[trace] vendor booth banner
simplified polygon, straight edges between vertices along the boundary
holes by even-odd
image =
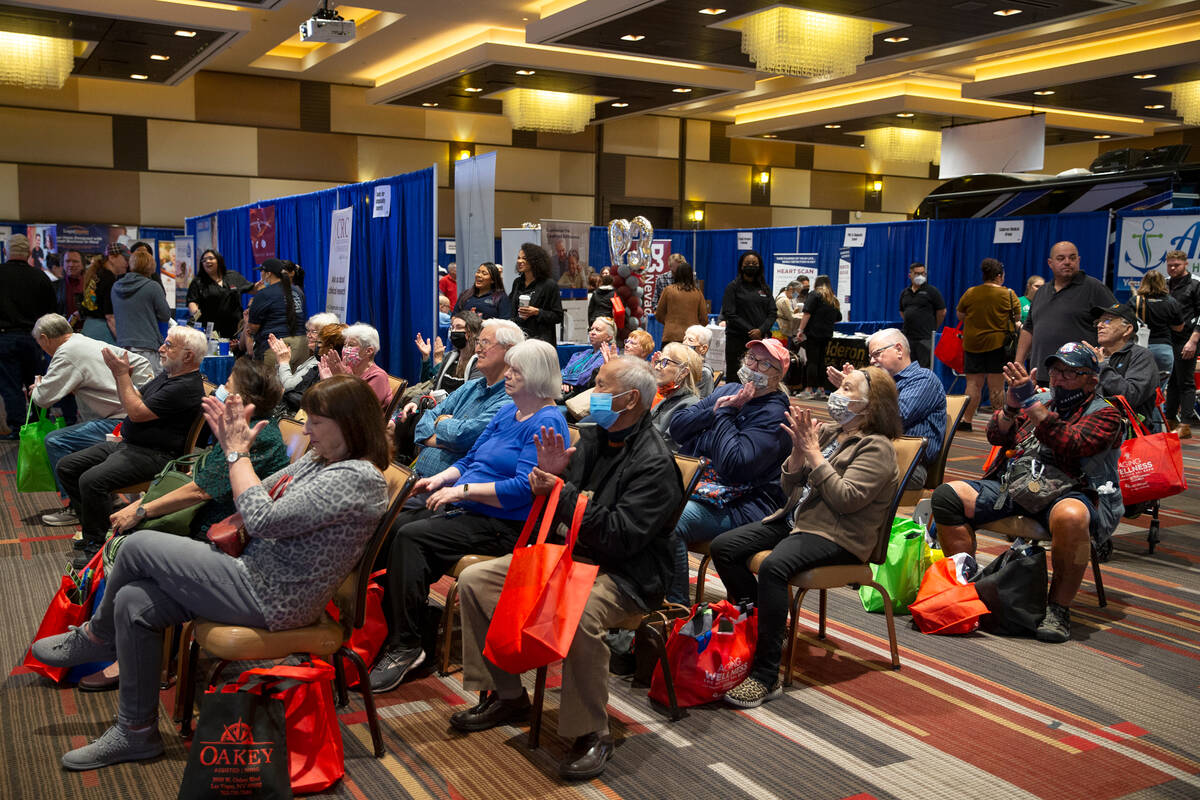
[[[58,226],[35,226],[39,227],[56,227],[56,246],[53,251],[62,254],[71,249],[80,252],[86,262],[89,256],[104,253],[109,243],[120,242],[128,246],[138,241],[138,228],[133,226],[93,225],[62,225]],[[33,241],[31,236],[31,246]]]
[[[818,253],[776,253],[772,260],[772,296],[778,296],[791,282],[796,281],[803,277],[807,277],[811,285],[818,275]]]
[[[217,219],[214,215],[197,220],[195,228],[195,244],[197,252],[201,254],[207,250],[212,249],[217,250],[218,235],[217,224]]]
[[[348,289],[348,282],[353,226],[353,206],[343,209],[335,209],[331,215],[331,230],[326,305],[325,311],[336,315],[339,320],[346,320]]]
[[[495,179],[497,154],[492,152],[457,161],[453,163],[456,261],[459,265],[459,288],[465,288],[480,264],[493,261],[495,249]],[[515,275],[515,259],[509,265]],[[505,285],[511,287],[511,280],[506,280]],[[453,304],[457,298],[449,298]]]
[[[658,299],[655,293],[657,286],[657,278],[669,271],[667,263],[672,251],[672,242],[668,239],[654,239],[651,243],[651,257],[639,275],[640,285],[643,291],[642,301],[645,314],[652,314],[657,305]]]
[[[1200,274],[1200,214],[1172,214],[1149,216],[1120,216],[1117,240],[1117,284],[1115,288],[1118,299],[1129,296],[1133,285],[1148,271],[1157,270],[1166,276],[1166,253],[1173,250],[1182,250],[1187,256],[1192,274]]]
[[[249,231],[255,265],[261,265],[267,258],[276,258],[276,242],[275,209],[274,205],[249,209]]]
[[[29,241],[30,249],[29,264],[39,269],[44,269],[46,265],[45,258],[47,254],[56,252],[57,226],[53,225],[40,224],[40,225],[27,225],[25,233]]]

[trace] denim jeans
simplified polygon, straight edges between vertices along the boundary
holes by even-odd
[[[1174,363],[1174,349],[1170,343],[1150,343],[1148,348],[1154,357],[1157,368],[1162,378],[1160,384],[1164,397],[1168,390],[1168,386]],[[1156,410],[1153,416],[1154,429],[1161,432],[1164,428],[1160,413]]]
[[[42,353],[37,344],[28,333],[14,331],[0,333],[0,397],[3,401],[8,425],[15,435],[24,423],[28,409],[24,392],[24,387],[32,383],[35,373],[40,370],[43,362]]]
[[[100,442],[104,442],[107,434],[111,434],[121,420],[117,419],[96,419],[52,431],[46,436],[44,441],[50,468],[54,473],[59,495],[65,499],[67,495],[58,476],[56,468],[60,459],[69,454],[80,451]]]
[[[727,509],[694,500],[689,500],[671,537],[671,546],[673,550],[675,567],[667,592],[668,601],[690,606],[688,545],[693,542],[700,542],[710,540],[736,526],[732,513]]]

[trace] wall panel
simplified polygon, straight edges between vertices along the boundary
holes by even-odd
[[[679,164],[677,160],[625,157],[625,197],[634,197],[673,200],[677,197],[679,177]]]
[[[82,166],[113,167],[112,121],[111,117],[52,111],[0,107],[0,160]]]
[[[156,171],[243,175],[253,176],[258,174],[258,132],[255,128],[155,120],[147,122],[148,154],[149,170]]]
[[[267,177],[328,181],[353,182],[358,181],[357,137],[337,134],[324,134],[266,128],[259,128],[258,133],[258,176]]]
[[[230,124],[298,129],[300,125],[300,83],[294,80],[215,72],[199,72],[195,78],[195,117],[198,121]]]
[[[686,166],[686,175],[685,198],[689,201],[712,201],[732,203],[750,203],[750,193],[751,167],[744,165],[697,162],[688,162]],[[706,221],[706,227],[713,227]]]
[[[652,156],[670,158],[678,158],[679,144],[679,119],[667,117],[646,116],[621,119],[604,123],[604,152],[640,156]]]
[[[118,170],[29,165],[21,164],[18,171],[21,219],[28,221],[44,221],[80,223],[115,223],[136,224],[141,218],[138,173]]]
[[[416,140],[361,136],[357,140],[357,181],[367,181],[423,169],[433,164],[437,164],[439,186],[449,186],[449,151],[446,143]]]
[[[141,220],[142,225],[183,227],[185,218],[249,203],[251,182],[248,178],[150,172],[140,174]]]

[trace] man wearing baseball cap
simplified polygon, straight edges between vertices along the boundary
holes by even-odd
[[[1004,370],[1008,385],[1004,408],[995,411],[987,428],[987,440],[1005,453],[980,480],[947,482],[934,491],[932,503],[939,539],[947,557],[961,552],[976,553],[975,529],[994,521],[1016,515],[1026,515],[1048,528],[1052,537],[1051,557],[1053,568],[1047,613],[1035,632],[1039,641],[1064,642],[1070,638],[1070,607],[1090,558],[1091,542],[1106,545],[1123,512],[1116,464],[1123,432],[1123,414],[1098,395],[1099,367],[1094,351],[1082,342],[1069,342],[1047,358],[1042,368],[1027,372],[1019,362],[1010,362]],[[1059,470],[1072,480],[1038,512],[1015,503],[1005,481],[1010,461],[1024,461],[1028,456],[1055,470],[1045,472],[1042,481],[1048,484]],[[1036,376],[1044,368],[1049,376],[1050,392],[1037,393]],[[1042,483],[1031,477],[1028,489],[1036,493]]]
[[[723,384],[695,405],[674,412],[668,430],[682,454],[705,457],[711,462],[685,507],[675,529],[673,545],[675,566],[667,597],[671,602],[689,603],[688,543],[706,541],[727,530],[761,520],[783,506],[786,500],[779,482],[780,468],[792,449],[791,439],[783,427],[790,402],[779,386],[790,364],[791,355],[782,341],[771,338],[749,341],[734,382]]]
[[[1149,426],[1156,416],[1154,409],[1156,389],[1160,382],[1157,364],[1150,350],[1136,343],[1134,339],[1139,324],[1132,308],[1126,304],[1117,303],[1105,307],[1097,306],[1091,310],[1096,323],[1098,346],[1093,349],[1099,364],[1099,391],[1104,397],[1123,396]]]

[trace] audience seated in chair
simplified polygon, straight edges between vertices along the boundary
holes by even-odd
[[[908,338],[899,329],[889,328],[878,331],[868,338],[867,346],[871,364],[885,370],[894,379],[899,399],[899,409],[904,435],[924,437],[927,443],[921,461],[914,470],[906,489],[920,489],[924,484],[930,467],[936,463],[944,442],[947,422],[946,395],[943,385],[933,372],[912,360]],[[829,380],[835,387],[841,385],[842,375],[854,372],[854,366],[846,364],[841,372],[832,367],[826,368]]]
[[[339,321],[335,313],[321,312],[310,317],[305,325],[306,337],[306,351],[302,359],[296,356],[285,340],[277,338],[274,334],[269,334],[267,338],[269,349],[276,355],[276,366],[278,378],[285,392],[298,386],[309,371],[318,368],[320,358],[321,334],[326,325],[339,325]]]
[[[1123,395],[1135,412],[1141,416],[1148,427],[1152,424],[1155,414],[1156,387],[1160,384],[1159,372],[1152,352],[1134,341],[1138,323],[1133,311],[1128,304],[1115,304],[1108,307],[1094,307],[1092,313],[1096,320],[1098,346],[1093,349],[1099,364],[1099,393],[1106,397]]]
[[[427,342],[419,332],[414,342],[422,356],[421,382],[414,387],[413,397],[438,388],[451,392],[463,385],[464,381],[480,377],[472,358],[475,354],[475,343],[480,333],[483,319],[479,314],[470,309],[463,309],[452,313],[449,323],[449,350],[440,337],[434,336]]]
[[[567,423],[556,403],[560,396],[561,375],[555,347],[541,340],[528,340],[510,348],[506,354],[505,391],[513,403],[500,408],[466,455],[444,470],[418,481],[413,491],[429,495],[424,509],[404,513],[397,521],[389,552],[385,607],[390,633],[371,673],[371,689],[378,693],[390,691],[427,658],[419,640],[430,587],[466,554],[501,556],[512,551],[533,502],[528,475],[536,463],[534,434],[544,427],[566,435]]]
[[[614,750],[607,717],[609,651],[603,638],[609,629],[659,606],[673,569],[667,526],[682,501],[682,481],[673,457],[646,415],[655,390],[655,379],[645,361],[625,356],[611,360],[598,371],[595,392],[610,395],[612,408],[604,415],[592,415],[593,425],[580,425],[581,440],[568,449],[560,432],[542,429],[537,444],[537,466],[529,477],[535,494],[549,494],[559,475],[564,482],[556,520],[569,526],[579,492],[592,492],[579,531],[575,558],[599,565],[600,570],[563,666],[562,701],[559,716],[559,734],[574,744],[559,768],[562,777],[580,781],[600,775]],[[453,714],[450,725],[461,731],[480,731],[524,717],[531,707],[519,676],[501,671],[482,655],[486,634],[511,562],[511,555],[467,567],[458,579],[463,622],[464,688],[487,693],[476,707]]]
[[[877,366],[842,374],[841,386],[827,398],[833,424],[814,421],[810,409],[789,409],[786,426],[793,446],[782,470],[782,486],[789,501],[765,519],[724,532],[710,543],[712,557],[731,602],[754,601],[758,610],[758,642],[749,676],[724,696],[729,704],[749,709],[782,694],[779,670],[788,613],[789,582],[796,574],[815,567],[867,563],[877,546],[881,529],[886,527],[897,489],[896,456],[891,439],[901,435],[896,388],[888,373]],[[755,577],[747,562],[762,550],[772,550]]]
[[[330,353],[339,354],[344,344],[344,332],[348,325],[335,322],[323,326],[318,332],[316,350],[317,364],[302,375],[300,380],[290,388],[285,388],[282,405],[282,409],[289,414],[294,414],[300,411],[303,395],[312,385],[332,375],[326,364],[326,355]]]
[[[653,337],[644,330],[639,328],[630,332],[626,338],[623,347],[622,354],[646,360],[650,359],[655,351],[655,343]]]
[[[345,374],[360,378],[368,384],[378,399],[381,408],[387,408],[391,398],[391,389],[387,373],[375,363],[374,359],[380,352],[380,341],[378,331],[372,326],[361,322],[349,326],[343,331],[344,343],[340,353],[331,352],[322,357],[322,364],[332,375]]]
[[[693,350],[677,342],[666,344],[652,361],[657,387],[650,416],[651,423],[663,436],[672,452],[679,448],[669,434],[670,420],[676,411],[689,407],[700,401],[696,388],[701,375],[702,360]]]
[[[592,350],[576,352],[562,369],[561,375],[563,399],[569,398],[591,387],[596,373],[602,365],[615,351],[616,326],[612,319],[607,317],[599,317],[591,323],[588,333],[588,338]]]
[[[710,396],[672,415],[670,434],[682,454],[707,458],[711,461],[682,513],[675,531],[675,571],[667,596],[672,603],[688,604],[688,544],[705,541],[733,528],[760,520],[783,505],[785,498],[779,485],[779,469],[792,447],[783,425],[790,405],[787,396],[779,387],[791,359],[783,343],[772,338],[749,342],[738,375],[742,383],[728,383],[714,390]]]
[[[127,485],[151,480],[170,460],[183,453],[188,433],[200,412],[203,384],[198,369],[207,352],[208,343],[204,334],[192,328],[178,326],[171,329],[159,352],[164,371],[139,390],[133,386],[131,362],[127,354],[117,355],[108,349],[101,352],[116,383],[117,391],[127,416],[121,423],[121,441],[101,442],[64,457],[58,462],[56,473],[73,506],[79,510],[82,538],[76,541],[73,562],[77,568],[82,568],[101,547],[108,531],[112,505],[111,492]]]
[[[1072,341],[1047,358],[1043,367],[1049,374],[1050,392],[1038,394],[1035,378],[1040,369],[1028,373],[1020,363],[1009,363],[1004,370],[1009,385],[1003,408],[994,412],[987,428],[987,441],[1004,449],[1023,450],[1026,457],[1035,456],[1046,470],[1035,483],[1049,483],[1056,467],[1076,482],[1040,511],[1023,508],[1006,492],[1004,482],[1009,460],[1000,457],[980,481],[952,481],[936,488],[931,503],[941,546],[947,556],[976,550],[975,530],[1000,519],[1022,514],[1040,523],[1052,534],[1052,574],[1048,610],[1036,633],[1038,640],[1063,643],[1070,638],[1070,608],[1088,563],[1092,540],[1101,545],[1111,536],[1123,512],[1117,469],[1124,415],[1097,394],[1098,365],[1091,347]]]
[[[452,466],[467,454],[499,410],[512,402],[505,390],[504,374],[507,368],[505,357],[510,348],[524,341],[524,334],[514,322],[503,319],[491,319],[484,322],[478,337],[473,343],[475,351],[475,368],[481,377],[469,380],[432,408],[419,412],[417,402],[411,402],[402,408],[397,416],[399,423],[408,420],[412,415],[421,414],[414,429],[414,440],[421,448],[412,469],[420,479],[430,477]],[[413,495],[410,499],[424,505],[424,495]]]
[[[267,422],[261,420],[251,428],[240,398],[235,395],[223,404],[214,398],[204,398],[204,413],[223,451],[236,459],[227,466],[237,509],[242,513],[249,538],[243,553],[234,559],[206,542],[149,530],[132,533],[119,550],[101,602],[89,622],[64,634],[43,638],[33,645],[34,656],[47,665],[66,667],[116,657],[121,675],[116,723],[98,739],[63,756],[62,765],[71,770],[90,770],[122,762],[155,758],[164,750],[158,731],[159,677],[163,632],[174,625],[198,617],[227,624],[282,630],[312,624],[356,563],[388,501],[382,470],[388,465],[384,428],[375,394],[359,379],[340,375],[320,383],[306,394],[304,402],[312,448],[301,460],[260,481],[247,454]],[[267,491],[285,476],[292,479],[273,500]],[[167,352],[163,361],[169,363],[176,354]]]
[[[34,405],[49,408],[71,395],[75,397],[81,422],[51,431],[43,439],[52,472],[63,457],[106,440],[126,414],[112,372],[103,359],[102,352],[106,347],[118,356],[127,355],[131,366],[131,382],[136,387],[145,385],[156,375],[146,360],[138,355],[73,332],[70,323],[59,314],[47,314],[37,319],[32,330],[33,337],[50,359],[45,375],[35,377],[31,398]],[[42,522],[47,525],[64,526],[79,524],[78,508],[73,506],[43,515]],[[55,478],[61,499],[68,499],[56,474]]]
[[[702,363],[701,377],[697,383],[697,394],[702,399],[707,398],[712,392],[715,386],[715,379],[714,372],[704,361],[711,342],[712,333],[705,325],[692,325],[686,329],[682,343],[697,353]]]

